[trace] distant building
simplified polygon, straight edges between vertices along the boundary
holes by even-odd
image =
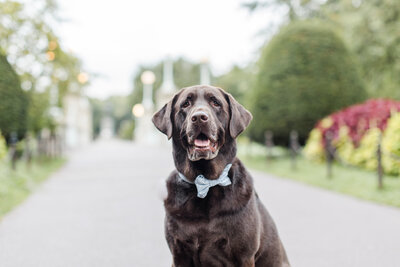
[[[114,122],[112,117],[108,115],[107,115],[102,118],[101,123],[100,138],[103,139],[111,139],[113,136],[114,138]]]
[[[64,119],[63,126],[64,124],[65,144],[67,149],[71,149],[83,146],[89,144],[92,140],[93,136],[92,129],[92,113],[91,106],[87,97],[82,96],[75,94],[70,94],[64,97]]]

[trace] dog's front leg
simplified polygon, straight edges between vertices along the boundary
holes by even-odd
[[[171,247],[171,251],[173,256],[173,267],[194,267],[192,256],[189,252],[184,244],[178,240],[176,240],[175,244]]]
[[[194,266],[192,259],[185,255],[174,255],[173,258],[173,262],[172,267],[190,267]]]

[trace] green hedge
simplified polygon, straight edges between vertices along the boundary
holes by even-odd
[[[19,78],[18,76],[7,60],[6,56],[0,54],[0,129],[6,139],[9,140],[10,134],[15,131],[21,139],[24,135],[27,128],[27,122],[28,98],[26,93],[21,88]]]
[[[288,142],[290,130],[296,130],[299,134],[300,139],[303,143],[311,130],[318,120],[336,110],[366,99],[366,93],[356,65],[342,39],[329,27],[318,21],[296,21],[281,30],[262,51],[258,64],[258,74],[255,81],[255,87],[250,98],[251,110],[255,119],[249,129],[249,135],[254,141],[264,142],[264,131],[269,130],[273,131],[276,143],[283,144]]]

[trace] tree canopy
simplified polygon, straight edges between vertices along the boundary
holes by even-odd
[[[7,56],[9,62],[18,74],[21,82],[22,89],[28,92],[28,97],[31,103],[28,113],[28,126],[30,131],[37,132],[44,127],[48,127],[53,124],[51,115],[48,108],[52,105],[61,107],[63,103],[62,99],[67,93],[72,92],[79,93],[86,84],[79,81],[78,76],[82,71],[82,63],[75,55],[63,48],[59,39],[53,30],[53,24],[58,23],[58,19],[57,12],[58,8],[55,0],[36,0],[34,5],[11,0],[0,1],[0,51]]]
[[[329,0],[325,1],[315,0],[264,0],[248,2],[245,6],[251,10],[258,10],[275,8],[279,7],[286,11],[286,22],[294,21],[309,18],[318,18],[324,20],[342,32],[346,43],[351,51],[355,56],[357,61],[361,66],[361,74],[366,83],[366,87],[368,92],[371,97],[387,97],[400,99],[400,90],[397,88],[400,83],[400,44],[400,6],[398,0],[373,0],[369,1]]]
[[[215,85],[222,88],[230,93],[234,96],[236,100],[245,105],[246,99],[246,95],[251,92],[252,88],[253,78],[254,80],[253,65],[243,68],[237,66],[233,66],[230,71],[216,78]]]

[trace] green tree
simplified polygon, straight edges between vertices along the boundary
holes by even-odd
[[[295,20],[309,17],[313,15],[319,8],[322,2],[318,0],[264,0],[262,1],[249,1],[243,4],[243,6],[253,12],[253,11],[261,9],[281,9],[281,11],[286,10],[286,20],[292,21]]]
[[[104,100],[93,98],[90,99],[93,115],[93,133],[95,138],[99,136],[101,130],[101,126],[102,120],[105,116],[109,116],[113,119],[114,125],[114,132],[119,134],[123,132],[124,138],[127,138],[127,132],[129,132],[129,127],[131,127],[133,132],[134,123],[132,116],[132,105],[130,104],[130,100],[128,96],[111,96]],[[122,131],[121,128],[125,128]]]
[[[342,32],[344,38],[350,49],[355,55],[357,61],[361,66],[361,74],[366,83],[366,89],[371,97],[387,97],[400,99],[400,92],[399,88],[400,80],[400,5],[398,0],[372,0],[368,1],[362,0],[329,0],[325,1],[313,0],[265,0],[250,2],[244,5],[251,10],[280,8],[281,7],[288,11],[288,15],[286,21],[293,21],[304,18],[320,18],[330,23]]]
[[[6,142],[0,131],[0,164],[1,162],[7,155],[7,147]]]
[[[133,138],[135,124],[134,120],[124,120],[121,124],[119,129],[118,131],[118,135],[120,138],[128,140],[132,140]]]
[[[6,139],[9,140],[10,134],[14,132],[17,133],[20,138],[24,136],[27,128],[27,119],[28,99],[26,93],[21,88],[19,78],[5,56],[0,54],[0,130]]]
[[[27,93],[29,96],[30,104],[28,110],[28,129],[35,134],[37,134],[44,128],[48,127],[52,124],[52,120],[48,113],[48,110],[50,105],[48,92],[36,92],[32,90]]]
[[[101,121],[104,114],[104,103],[102,100],[94,98],[90,98],[89,100],[92,108],[92,121],[93,137],[96,138],[99,136],[101,129]]]
[[[265,130],[272,130],[278,143],[284,143],[288,141],[290,130],[296,130],[299,134],[300,140],[304,142],[309,132],[318,120],[336,110],[365,99],[366,95],[363,84],[351,55],[340,37],[329,27],[322,25],[320,21],[299,21],[282,29],[263,50],[258,65],[259,70],[255,82],[255,87],[251,97],[252,106],[250,108],[253,113],[254,121],[251,125],[249,131],[250,137],[257,141],[263,142]]]
[[[110,114],[114,121],[114,131],[115,133],[119,133],[121,127],[124,121],[133,121],[132,114],[132,107],[130,104],[129,98],[125,96],[110,96],[106,101],[106,105],[107,107],[108,105]]]
[[[343,32],[348,44],[356,56],[361,65],[362,75],[366,82],[369,95],[375,97],[387,97],[400,99],[400,92],[399,88],[400,80],[400,6],[399,1],[395,0],[352,1],[338,0],[329,0],[322,6],[319,16],[339,26]]]
[[[253,71],[253,66],[249,66],[245,68],[241,68],[238,66],[233,66],[230,71],[216,78],[215,85],[224,89],[230,93],[241,103],[245,103],[245,97],[251,90],[253,85],[252,85],[254,77]]]
[[[7,56],[10,63],[20,76],[22,88],[27,91],[32,105],[29,109],[29,130],[37,132],[44,127],[49,127],[54,124],[47,109],[52,105],[62,106],[63,102],[62,100],[65,95],[70,92],[79,92],[87,83],[78,82],[78,75],[82,70],[82,65],[80,60],[76,56],[69,52],[65,51],[53,30],[53,24],[58,23],[57,8],[56,0],[39,0],[35,1],[35,8],[31,8],[30,3],[22,3],[18,1],[8,0],[0,1],[0,46],[2,50]]]

